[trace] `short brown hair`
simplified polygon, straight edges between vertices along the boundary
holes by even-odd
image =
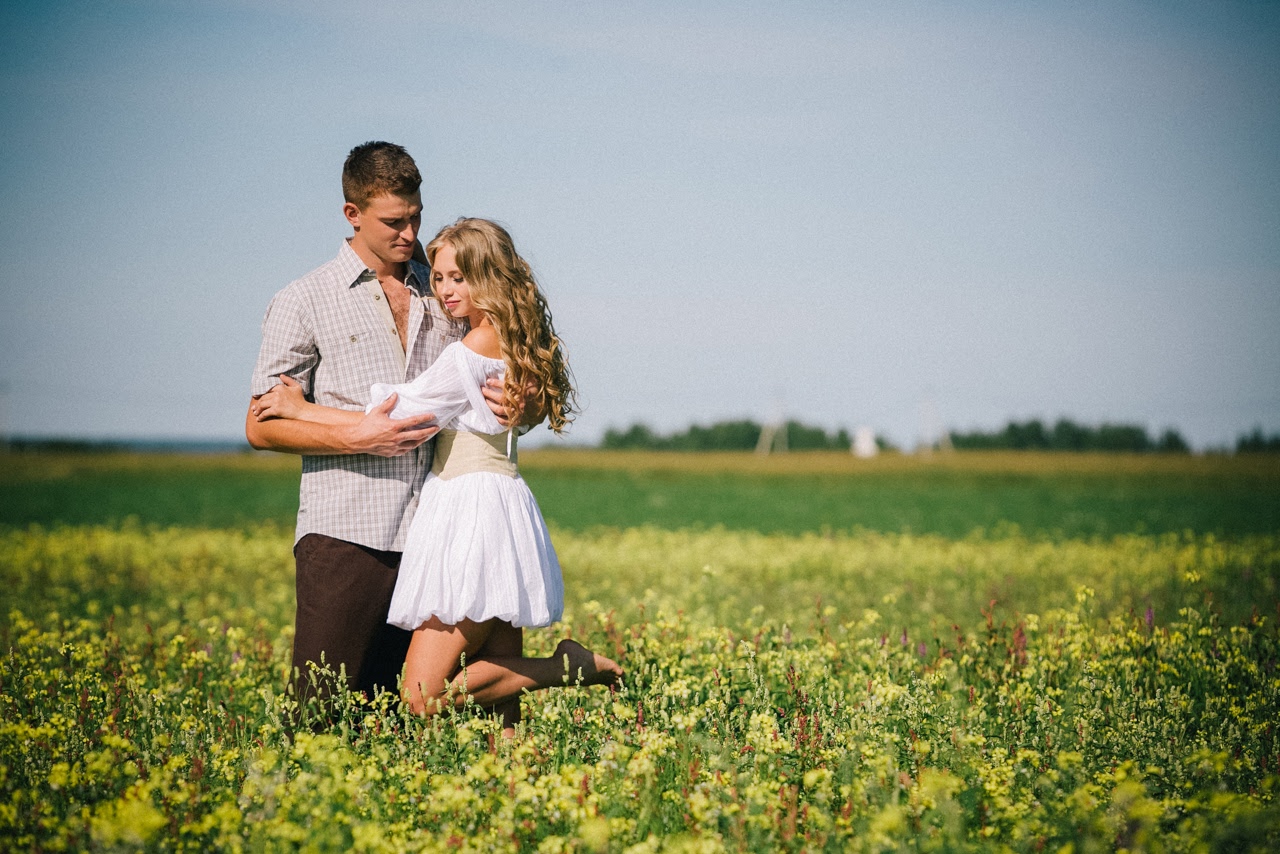
[[[370,141],[356,147],[351,150],[344,164],[342,176],[342,188],[345,201],[363,209],[372,197],[388,193],[399,196],[410,196],[419,191],[422,178],[413,159],[403,147],[392,143],[380,141]]]

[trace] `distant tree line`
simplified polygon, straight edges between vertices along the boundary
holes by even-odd
[[[63,437],[0,437],[0,449],[8,453],[19,454],[68,453],[89,454],[153,453],[196,454],[249,453],[253,451],[244,440],[191,439],[87,439]]]
[[[117,441],[67,438],[37,438],[15,437],[3,441],[9,451],[17,453],[126,453],[130,449],[125,443]]]
[[[1049,428],[1037,418],[1024,422],[1011,421],[1000,431],[951,432],[951,445],[957,449],[990,449],[1077,451],[1189,453],[1189,445],[1176,429],[1168,429],[1153,439],[1142,426],[1119,424],[1105,424],[1095,427],[1078,424],[1068,419],[1060,419]]]
[[[702,451],[755,450],[765,427],[749,419],[716,423],[709,426],[694,425],[683,431],[667,434],[659,434],[646,425],[637,423],[624,430],[611,428],[607,430],[601,444],[603,449],[624,449]],[[851,440],[847,430],[841,429],[832,435],[820,428],[803,424],[797,421],[789,421],[784,425],[786,447],[791,450],[850,450]]]
[[[1237,441],[1236,453],[1280,453],[1280,434],[1265,436],[1260,428],[1255,428],[1252,433],[1240,436]]]
[[[1065,418],[1048,425],[1040,420],[1012,421],[997,431],[950,432],[949,437],[952,448],[966,450],[1028,450],[1154,453],[1189,453],[1190,447],[1178,430],[1170,428],[1153,437],[1142,426],[1123,424],[1082,425]],[[657,432],[645,424],[637,423],[625,429],[608,428],[600,445],[604,449],[668,450],[681,451],[750,451],[757,447],[765,427],[753,420],[735,420],[714,423],[708,426],[694,425],[685,430],[666,434]],[[785,446],[790,450],[851,450],[851,439],[847,430],[840,429],[833,433],[793,420],[784,424]],[[1240,436],[1234,449],[1238,453],[1280,453],[1280,434],[1267,436],[1257,427],[1252,433]],[[892,450],[895,446],[878,435],[875,439],[880,450]]]
[[[999,431],[950,432],[951,446],[957,449],[1002,450],[1046,450],[1187,453],[1188,444],[1176,429],[1168,429],[1153,439],[1142,426],[1104,424],[1093,428],[1061,418],[1049,428],[1038,419],[1022,422],[1012,421]],[[672,434],[660,434],[640,422],[624,430],[608,428],[600,446],[605,449],[704,451],[755,450],[765,427],[751,420],[716,422],[709,426],[696,425]],[[0,437],[0,452],[16,453],[227,452],[248,452],[248,446],[238,441],[101,440],[68,438]],[[791,450],[851,450],[849,432],[842,428],[833,433],[793,420],[785,424],[785,446]],[[1280,453],[1280,434],[1265,435],[1260,427],[1237,438],[1236,454]],[[875,442],[881,450],[895,450],[893,443],[878,435]]]

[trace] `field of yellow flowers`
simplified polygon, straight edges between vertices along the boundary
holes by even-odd
[[[371,851],[1267,851],[1280,845],[1278,781],[1280,538],[1261,533],[1224,540],[1196,532],[1083,539],[1035,537],[1009,527],[964,538],[874,532],[765,534],[723,528],[554,530],[570,597],[563,624],[526,634],[533,654],[547,654],[566,633],[619,658],[628,672],[623,686],[530,694],[516,739],[493,739],[494,724],[472,710],[424,722],[387,697],[347,697],[340,722],[329,731],[291,733],[292,699],[284,694],[293,618],[291,530],[273,526],[219,529],[130,524],[0,528],[0,850]]]

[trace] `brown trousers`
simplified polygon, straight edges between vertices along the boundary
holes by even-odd
[[[311,664],[326,666],[336,676],[344,671],[346,688],[372,695],[378,690],[396,691],[412,633],[386,623],[401,556],[400,552],[380,551],[315,533],[306,535],[295,545],[297,611],[293,655],[293,685],[296,699],[304,706],[315,696],[324,701],[330,697],[335,683],[313,675]]]

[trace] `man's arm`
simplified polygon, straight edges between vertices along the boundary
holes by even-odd
[[[394,395],[351,423],[327,423],[276,418],[258,422],[255,411],[255,399],[251,399],[245,425],[246,438],[253,449],[313,455],[357,454],[364,453],[390,457],[408,452],[434,436],[438,429],[432,416],[404,419],[390,419],[389,414],[397,403]]]
[[[253,394],[246,417],[245,433],[250,445],[256,449],[308,455],[367,454],[393,456],[405,453],[429,439],[438,429],[430,416],[401,420],[390,419],[388,414],[396,401],[386,402],[367,413],[353,413],[358,419],[349,423],[327,423],[275,418],[259,421],[254,402],[288,375],[299,382],[304,393],[311,390],[312,375],[319,360],[308,304],[294,288],[285,288],[274,297],[268,307],[262,326],[263,339],[253,377]]]

